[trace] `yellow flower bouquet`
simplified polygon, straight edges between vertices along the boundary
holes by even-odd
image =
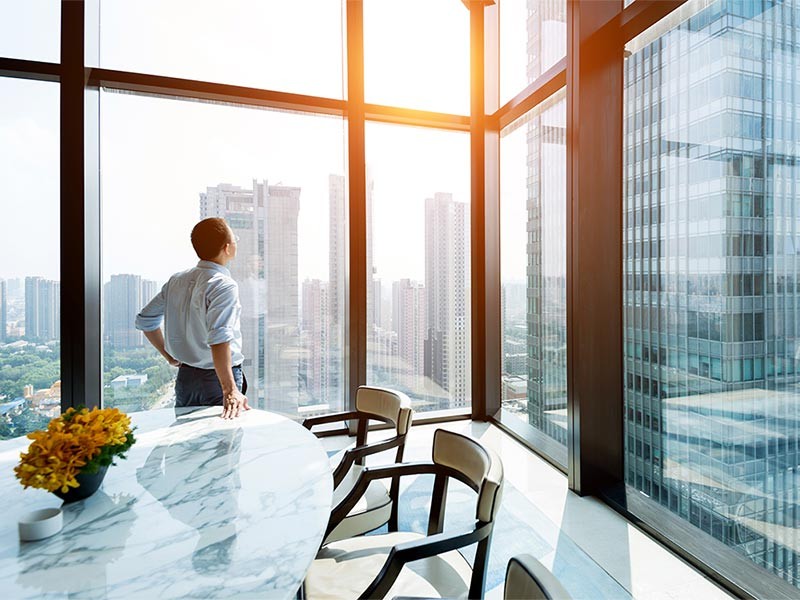
[[[31,487],[44,489],[70,501],[65,496],[82,485],[81,480],[93,475],[98,480],[92,491],[82,490],[77,500],[87,496],[97,489],[108,466],[114,464],[114,457],[125,458],[125,453],[135,441],[129,417],[115,408],[98,409],[70,408],[60,416],[51,420],[46,430],[33,431],[26,436],[32,440],[26,453],[21,454],[19,464],[15,468],[15,474],[25,488]]]

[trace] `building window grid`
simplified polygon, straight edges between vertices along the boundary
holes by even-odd
[[[692,289],[692,282],[681,282],[680,288],[682,293],[685,283],[689,284],[688,304],[682,303],[668,294],[664,297],[669,306],[674,306],[679,320],[677,333],[680,346],[673,346],[673,335],[668,336],[667,348],[676,348],[679,352],[675,358],[681,358],[678,364],[679,369],[684,366],[685,360],[690,368],[702,367],[703,363],[693,352],[697,352],[702,348],[716,348],[719,353],[724,348],[724,356],[735,357],[726,359],[723,379],[730,382],[733,371],[737,374],[736,379],[746,381],[755,379],[757,373],[764,375],[763,366],[757,356],[763,349],[765,342],[747,341],[749,339],[764,340],[762,328],[770,331],[770,320],[769,307],[763,317],[757,312],[761,303],[755,288],[764,288],[764,281],[757,281],[753,272],[763,268],[761,264],[765,259],[760,258],[763,251],[769,254],[769,249],[765,248],[760,238],[757,216],[764,208],[751,209],[756,213],[748,218],[741,218],[734,221],[728,219],[727,231],[746,233],[744,237],[734,233],[738,243],[735,249],[730,249],[727,253],[729,257],[723,267],[727,271],[744,269],[743,276],[732,279],[727,277],[721,289],[717,285],[717,293],[731,294],[730,286],[735,285],[738,289],[736,295],[743,297],[734,299],[740,307],[728,320],[728,327],[736,327],[739,332],[749,331],[748,335],[741,333],[736,336],[730,333],[720,332],[724,337],[722,343],[709,344],[697,338],[698,329],[704,329],[710,333],[709,325],[702,319],[691,320],[685,317],[699,314],[692,311],[697,300],[707,303],[713,298],[712,291],[707,288],[703,290]],[[667,231],[667,240],[671,237],[669,233],[673,223],[679,226],[677,239],[679,252],[674,258],[668,247],[667,256],[658,262],[667,266],[667,272],[685,271],[691,252],[686,252],[681,249],[682,242],[688,246],[692,240],[692,232],[684,225],[688,220],[685,215],[687,207],[675,202],[678,191],[668,199],[665,212],[672,213],[674,220],[667,214],[664,227]],[[703,191],[691,189],[691,163],[698,158],[687,150],[681,153],[682,158],[674,168],[665,170],[665,176],[675,182],[681,179],[687,182],[688,189],[683,189],[679,196],[701,199]],[[640,244],[636,239],[636,228],[642,220],[637,221],[638,215],[628,209],[625,213],[625,240],[629,255],[632,248],[638,253]],[[684,122],[687,111],[681,110],[679,104],[684,94],[680,93],[674,102],[678,105],[674,113],[666,117],[668,124],[682,136],[690,124]],[[736,455],[727,453],[740,464],[739,471],[746,475],[756,468],[756,461],[744,459],[759,448],[751,444],[740,445],[744,454]],[[624,262],[627,272],[647,269],[647,261],[652,259],[653,252],[649,255],[642,246],[642,252],[631,260]],[[638,172],[629,165],[626,169],[628,179],[624,193],[632,202],[645,203],[638,192],[645,192],[636,186],[631,192],[631,179]],[[699,525],[705,530],[714,530],[719,538],[721,526],[718,520],[707,520],[691,509],[688,514],[691,519],[699,518]],[[631,341],[635,344],[640,337],[628,325],[625,329],[628,348],[627,354],[634,357],[641,356],[642,352],[636,347],[630,348]],[[639,160],[643,154],[630,147],[631,144],[642,143],[629,133],[625,137],[628,144],[625,156],[630,160]],[[796,335],[796,318],[792,315],[785,318],[786,335]],[[642,483],[635,469],[626,469],[628,481],[637,486]],[[632,317],[631,311],[625,311],[629,322],[637,330],[643,326],[640,317]],[[636,94],[629,94],[628,98],[634,96],[637,101],[647,97],[648,86],[640,86]],[[641,402],[641,394],[631,391],[629,385],[625,396],[633,403]],[[647,305],[647,294],[652,298],[653,293],[652,289],[647,292],[642,291],[644,299],[640,301],[638,291],[633,292],[641,306]],[[788,257],[783,263],[785,270],[794,269],[796,256]],[[746,145],[748,136],[738,136],[728,139],[728,144],[733,142]],[[635,78],[637,65],[634,57],[628,66],[629,80],[632,73]],[[775,568],[777,573],[784,574],[783,559],[776,559]],[[673,75],[677,80],[682,76],[676,72],[682,63],[676,60],[673,64]],[[628,275],[624,278],[629,284],[641,281],[641,277]],[[691,389],[689,377],[678,383],[686,389]],[[686,56],[686,38],[678,41],[682,47],[681,55]],[[728,185],[747,190],[735,180],[728,179]],[[784,198],[783,194],[775,192],[775,204],[779,205]],[[778,425],[768,418],[765,423],[767,431]],[[629,128],[637,125],[637,120],[629,118],[624,121]],[[673,506],[672,500],[668,500],[669,507],[679,510],[681,514],[685,514],[686,507],[682,508]],[[631,292],[626,290],[626,305],[632,301]],[[745,185],[754,183],[751,179],[739,178]],[[628,111],[635,109],[629,100],[626,105]],[[684,174],[684,178],[674,178],[671,173]],[[646,333],[642,329],[645,340],[653,329],[652,326]],[[688,497],[682,495],[683,503],[691,504]],[[639,431],[639,424],[631,426],[631,431]],[[697,264],[694,269],[704,270],[703,264]],[[791,183],[786,186],[786,190],[795,185],[794,181],[790,179]],[[628,409],[627,415],[629,422],[633,413]],[[775,302],[776,310],[780,300],[776,295]],[[639,121],[643,130],[648,126]],[[668,321],[665,325],[672,329],[672,324]],[[734,339],[741,340],[744,335],[743,341],[732,343]],[[630,446],[635,437],[627,440]],[[669,89],[676,87],[667,82]],[[751,188],[758,192],[758,185]],[[776,118],[771,121],[775,123],[780,121]],[[759,173],[748,175],[759,177]],[[780,552],[785,553],[788,549],[784,548]],[[776,280],[781,276],[776,272]],[[745,382],[739,385],[746,388]],[[796,563],[796,558],[791,561],[785,561]],[[704,259],[704,263],[708,264],[708,259]],[[734,102],[734,107],[741,105]],[[667,289],[672,289],[668,282]],[[640,463],[637,455],[636,464]],[[651,164],[650,173],[654,171]],[[777,287],[773,281],[773,289]],[[668,58],[674,60],[674,55]],[[744,258],[734,258],[740,255]],[[673,314],[671,309],[667,314]],[[770,540],[767,545],[774,543]],[[717,228],[721,227],[718,221]],[[689,360],[682,358],[688,356]],[[647,52],[642,53],[647,57]],[[724,285],[728,286],[727,292]],[[640,388],[646,387],[640,384]],[[759,204],[764,202],[760,199]],[[635,454],[639,453],[637,448]]]

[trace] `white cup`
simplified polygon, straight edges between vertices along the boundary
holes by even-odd
[[[61,531],[63,524],[63,518],[62,511],[56,507],[34,511],[23,516],[18,523],[19,537],[21,541],[33,541],[43,539],[51,536]]]

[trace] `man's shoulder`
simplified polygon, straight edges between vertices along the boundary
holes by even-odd
[[[192,277],[198,269],[195,267],[190,267],[190,268],[177,272],[170,276],[168,283],[186,280],[188,278]]]
[[[215,272],[209,276],[206,282],[206,285],[209,290],[215,290],[221,292],[227,292],[234,293],[238,292],[238,284],[231,275],[220,272]]]

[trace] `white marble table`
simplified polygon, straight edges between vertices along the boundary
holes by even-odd
[[[110,468],[101,489],[89,499],[64,506],[64,531],[39,542],[19,542],[16,529],[19,517],[27,511],[60,505],[60,500],[43,490],[23,489],[14,478],[13,467],[29,441],[24,437],[0,443],[0,598],[162,598],[181,597],[212,598],[235,597],[286,598],[293,597],[318,549],[331,508],[332,480],[326,453],[313,435],[289,419],[254,409],[233,421],[220,420],[218,407],[176,418],[173,408],[132,414],[138,440],[125,460]]]

